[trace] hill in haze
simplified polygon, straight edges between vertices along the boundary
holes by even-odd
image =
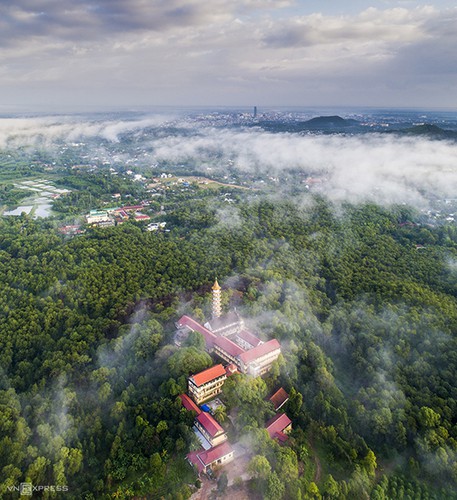
[[[457,140],[457,133],[456,131],[444,129],[434,124],[424,123],[425,124],[416,125],[402,129],[392,130],[386,132],[389,133],[399,135],[423,137],[434,139],[453,140]]]
[[[313,129],[331,129],[344,128],[356,125],[358,125],[359,121],[352,119],[345,119],[339,116],[335,115],[336,116],[321,116],[313,118],[307,121],[302,123],[304,128]]]
[[[352,119],[346,119],[336,115],[334,116],[318,116],[306,121],[296,121],[292,122],[284,121],[281,122],[268,120],[258,122],[254,125],[261,127],[266,130],[278,132],[290,132],[313,131],[319,131],[328,133],[337,132],[359,125],[359,121]]]

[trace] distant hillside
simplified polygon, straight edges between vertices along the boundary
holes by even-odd
[[[278,132],[290,132],[311,131],[333,132],[338,131],[359,125],[357,120],[343,118],[335,115],[336,116],[319,116],[306,121],[287,122],[269,121],[260,121],[254,124],[255,126],[259,126],[266,130]]]
[[[336,116],[321,116],[313,118],[307,121],[302,123],[303,126],[310,129],[320,129],[337,128],[353,126],[359,123],[357,120],[349,119],[345,119],[339,116],[335,115]]]
[[[393,131],[391,132],[398,133],[404,135],[421,136],[425,136],[437,139],[450,139],[457,140],[457,132],[451,130],[447,130],[443,129],[436,125],[430,124],[423,124],[401,130]]]

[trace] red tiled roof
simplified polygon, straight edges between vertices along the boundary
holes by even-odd
[[[181,400],[184,407],[189,411],[195,411],[198,416],[201,412],[201,411],[197,405],[185,394],[180,394],[179,396]]]
[[[204,466],[200,460],[198,459],[198,455],[205,451],[202,449],[196,451],[192,451],[187,454],[187,458],[191,463],[197,467],[198,473],[200,473],[204,470]]]
[[[200,453],[197,455],[199,459],[205,466],[209,466],[214,462],[229,454],[233,452],[233,449],[227,441],[223,443]]]
[[[280,348],[280,344],[277,339],[273,339],[252,349],[245,352],[238,357],[246,364],[250,363],[258,358],[263,356]]]
[[[274,409],[277,410],[282,406],[288,401],[289,397],[288,393],[281,387],[281,388],[272,395],[269,399],[273,404],[274,405]]]
[[[283,442],[287,441],[288,437],[286,434],[280,431],[281,432],[276,432],[273,438],[276,439],[282,443],[285,443]]]
[[[218,434],[225,431],[223,429],[213,417],[209,414],[205,412],[202,412],[195,418],[208,433],[211,437],[215,437]]]
[[[280,413],[268,421],[265,426],[271,438],[278,437],[276,434],[280,433],[291,424],[291,421],[285,413]]]
[[[144,206],[142,205],[136,205],[134,206],[127,206],[121,207],[124,209],[122,210],[131,211],[136,210],[140,210],[144,209]]]
[[[177,324],[181,326],[188,326],[189,328],[202,334],[205,339],[207,347],[212,347],[215,339],[218,338],[213,333],[193,319],[188,316],[184,315],[178,320]]]
[[[191,376],[190,378],[194,383],[198,387],[209,382],[226,374],[224,367],[220,364],[214,366],[196,374]]]
[[[230,355],[234,357],[238,356],[246,352],[245,351],[245,350],[230,340],[225,337],[218,337],[214,340],[214,344],[218,346],[225,351]]]
[[[239,337],[247,342],[254,347],[256,347],[264,342],[258,338],[253,334],[247,330],[242,329],[237,335]]]
[[[229,376],[235,373],[237,373],[238,370],[236,365],[233,363],[231,363],[225,367],[226,372],[227,376]]]

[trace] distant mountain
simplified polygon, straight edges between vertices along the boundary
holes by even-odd
[[[359,125],[357,120],[343,118],[335,115],[336,116],[319,116],[306,121],[284,121],[260,120],[254,123],[255,126],[259,126],[266,130],[278,132],[289,132],[312,131],[321,131],[327,133],[338,132],[345,129]]]
[[[302,123],[304,128],[312,129],[316,129],[343,128],[356,125],[360,124],[357,120],[351,119],[345,119],[339,116],[335,115],[336,116],[322,116],[316,117]]]
[[[434,138],[451,139],[457,139],[457,132],[451,130],[447,130],[443,129],[436,125],[430,124],[423,124],[411,127],[397,131],[392,132],[408,135],[422,136],[426,136]]]

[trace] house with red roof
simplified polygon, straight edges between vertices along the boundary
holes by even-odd
[[[231,363],[225,367],[226,373],[228,377],[236,373],[238,373],[238,371],[237,366],[233,363]]]
[[[292,422],[285,413],[279,413],[274,417],[267,422],[265,427],[271,439],[276,439],[283,444],[288,438],[287,434],[292,430]]]
[[[282,387],[272,395],[269,399],[269,401],[273,404],[275,411],[278,411],[289,399],[289,395]]]
[[[226,464],[232,461],[234,457],[234,450],[228,442],[223,443],[207,450],[201,450],[190,452],[187,456],[188,461],[196,468],[199,474],[202,472],[207,472],[209,468],[213,469]]]
[[[213,447],[219,445],[227,440],[227,436],[224,430],[214,418],[208,413],[203,412],[196,416],[195,425],[198,430],[209,443]]]
[[[134,214],[134,219],[137,221],[143,221],[150,220],[150,216],[145,214],[137,213]]]
[[[222,391],[222,387],[227,377],[227,373],[222,364],[217,364],[203,371],[193,375],[188,378],[188,392],[191,398],[198,404],[210,399]]]
[[[183,405],[188,411],[194,411],[198,416],[201,412],[201,411],[199,407],[191,400],[187,394],[182,394],[178,396],[180,398]]]

